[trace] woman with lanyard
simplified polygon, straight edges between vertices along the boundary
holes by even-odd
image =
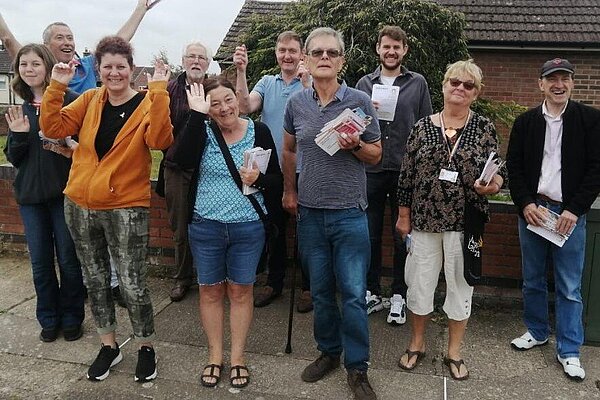
[[[399,178],[398,191],[399,216],[396,227],[406,241],[408,255],[406,263],[407,303],[411,325],[411,339],[407,349],[398,362],[399,368],[412,371],[425,354],[425,328],[433,307],[434,294],[443,265],[446,284],[446,295],[443,309],[448,317],[449,334],[447,356],[443,359],[453,379],[466,380],[470,373],[461,357],[460,348],[471,311],[471,301],[473,289],[464,278],[463,238],[465,202],[469,202],[482,212],[488,213],[486,195],[498,193],[504,181],[503,176],[495,175],[486,186],[477,180],[490,153],[498,151],[495,128],[490,120],[472,111],[470,107],[480,93],[482,77],[481,69],[471,60],[455,62],[448,67],[443,82],[443,92],[444,106],[441,112],[422,119],[416,123],[409,138]]]

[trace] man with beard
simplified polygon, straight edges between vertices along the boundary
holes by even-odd
[[[276,61],[280,68],[280,73],[276,75],[264,75],[249,94],[248,90],[246,72],[248,62],[247,51],[244,45],[237,47],[233,59],[237,69],[236,91],[242,113],[250,113],[261,111],[261,119],[269,128],[273,137],[278,153],[279,160],[282,160],[284,110],[288,97],[306,87],[310,86],[310,75],[304,67],[302,49],[302,40],[298,34],[292,31],[285,31],[278,35],[275,48]],[[277,238],[278,242],[273,251],[269,264],[267,281],[266,285],[258,289],[254,301],[255,307],[263,307],[269,305],[273,300],[281,295],[285,276],[286,248],[286,217],[281,205],[281,196],[275,195],[273,201],[268,201],[270,218],[277,226],[280,233]],[[309,312],[313,309],[310,293],[310,286],[308,278],[303,269],[302,280],[302,292],[298,300],[297,307],[298,312]],[[297,173],[299,170],[300,160],[298,160]]]
[[[212,54],[206,46],[199,42],[192,42],[185,47],[182,57],[182,64],[185,70],[177,78],[170,81],[167,88],[170,98],[170,116],[173,127],[174,142],[166,152],[160,167],[160,171],[156,189],[158,194],[165,197],[170,224],[174,233],[176,273],[174,277],[175,282],[170,294],[171,300],[176,302],[182,300],[193,283],[194,272],[191,251],[189,247],[187,230],[188,226],[188,192],[194,168],[181,170],[173,156],[179,143],[179,134],[185,127],[189,110],[186,92],[186,88],[195,83],[202,84],[207,70],[212,60]]]
[[[372,96],[374,85],[396,86],[397,101],[394,116],[378,114],[381,131],[382,157],[377,165],[366,165],[368,206],[367,211],[371,249],[370,267],[368,271],[366,297],[368,314],[382,310],[384,305],[381,295],[380,279],[382,268],[382,235],[385,205],[388,198],[391,211],[391,223],[394,247],[392,294],[389,314],[387,318],[387,323],[400,325],[406,323],[406,310],[405,301],[407,288],[404,277],[404,271],[406,252],[401,236],[394,229],[398,215],[397,198],[396,194],[400,167],[406,148],[407,139],[414,123],[418,120],[433,113],[427,83],[423,76],[404,67],[401,62],[408,51],[407,35],[399,26],[385,26],[380,30],[376,48],[381,63],[374,72],[361,78],[355,87]],[[377,110],[381,105],[377,100],[372,101]]]

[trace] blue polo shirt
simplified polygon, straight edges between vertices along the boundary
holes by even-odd
[[[262,111],[260,120],[268,126],[270,130],[277,150],[280,163],[282,159],[283,139],[283,123],[285,108],[288,98],[293,94],[301,90],[303,86],[299,78],[295,78],[287,85],[279,73],[276,75],[265,75],[257,83],[252,90],[260,95],[262,99]]]
[[[81,63],[76,68],[75,75],[69,83],[68,88],[80,94],[90,89],[97,87],[95,70],[96,64],[95,58],[92,54],[91,55],[76,59]]]
[[[343,82],[337,91],[333,100],[323,108],[320,104],[314,88],[307,88],[291,96],[285,109],[284,127],[287,132],[296,136],[297,151],[302,152],[303,159],[298,182],[298,203],[305,207],[325,209],[339,209],[358,208],[365,210],[367,206],[366,179],[365,165],[349,151],[341,150],[331,156],[315,143],[315,138],[325,124],[334,119],[347,108],[353,109],[359,107],[368,115],[372,116],[372,121],[361,136],[361,140],[367,143],[377,142],[381,136],[376,112],[368,95],[361,91],[347,87]]]

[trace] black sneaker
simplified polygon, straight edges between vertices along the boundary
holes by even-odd
[[[138,360],[134,380],[137,382],[144,382],[152,380],[156,378],[157,374],[156,361],[157,363],[155,352],[153,348],[146,346],[142,346],[138,351]]]
[[[39,339],[44,342],[52,342],[56,340],[58,336],[58,328],[54,327],[56,328],[43,328],[39,335]]]
[[[348,370],[348,375],[347,380],[356,400],[376,400],[377,397],[370,384],[368,380],[367,371],[352,370]]]
[[[111,289],[112,296],[113,300],[117,302],[117,303],[120,307],[125,308],[127,307],[126,303],[121,293],[120,288],[119,286],[115,286],[115,287]]]
[[[302,380],[306,382],[315,382],[321,379],[330,372],[339,367],[340,363],[340,355],[335,356],[333,355],[322,354],[313,362],[306,367],[303,371],[301,375]]]
[[[119,363],[123,358],[117,343],[115,348],[113,348],[109,345],[104,345],[102,346],[98,355],[88,370],[87,375],[87,379],[94,381],[102,381],[108,377],[111,367]]]
[[[79,325],[71,326],[63,328],[63,335],[65,340],[68,341],[73,341],[77,340],[82,337],[83,333],[83,329],[80,323]]]

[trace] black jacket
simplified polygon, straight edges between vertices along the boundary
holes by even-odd
[[[28,117],[30,125],[30,131],[26,133],[13,132],[9,130],[6,146],[4,151],[8,159],[17,170],[16,178],[13,184],[17,204],[37,204],[62,197],[68,178],[72,160],[49,150],[43,149],[39,134],[39,117],[37,108],[26,101],[22,106],[24,115]],[[77,97],[76,92],[66,91],[64,105],[68,104]]]
[[[173,159],[181,169],[194,169],[192,180],[188,194],[188,221],[191,221],[193,214],[193,208],[195,204],[201,160],[206,145],[207,135],[205,122],[207,118],[206,114],[190,110],[188,122],[180,135],[178,141],[173,144],[169,150]],[[272,150],[266,174],[261,173],[253,186],[260,189],[264,195],[267,211],[272,210],[276,203],[281,203],[283,191],[283,178],[280,168],[275,145],[268,127],[260,122],[255,122],[255,139],[254,146]]]
[[[600,193],[600,110],[570,100],[563,115],[561,178],[563,202],[563,208],[578,216],[585,214]],[[535,202],[543,157],[546,127],[541,105],[522,114],[516,119],[511,132],[507,156],[507,163],[511,196],[521,215],[524,206]]]

